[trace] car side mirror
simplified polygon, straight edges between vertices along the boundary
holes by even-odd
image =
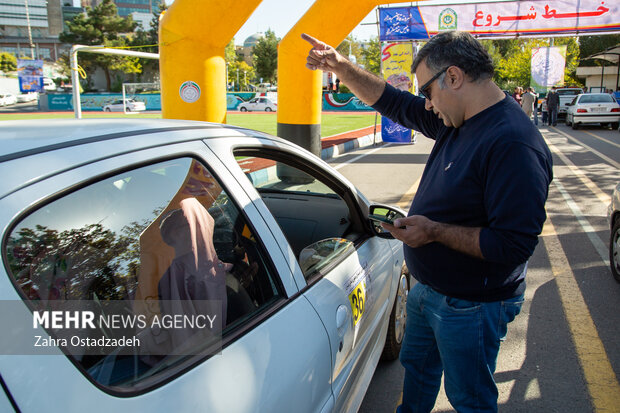
[[[381,226],[381,222],[392,223],[395,219],[406,217],[406,213],[399,208],[387,205],[379,204],[374,204],[369,207],[369,216],[368,216],[370,228],[377,237],[388,239],[394,239],[390,232],[385,229]]]

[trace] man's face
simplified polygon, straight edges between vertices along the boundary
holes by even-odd
[[[425,106],[426,110],[433,111],[444,123],[448,127],[458,127],[463,123],[462,114],[459,116],[458,106],[455,105],[453,97],[451,99],[451,90],[448,88],[440,89],[441,76],[435,79],[432,78],[438,73],[431,72],[424,61],[418,65],[416,72],[416,77],[419,85],[425,85],[424,95],[431,97],[425,99]]]

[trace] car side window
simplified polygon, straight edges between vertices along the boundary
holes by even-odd
[[[308,282],[326,273],[336,264],[353,252],[355,243],[360,236],[354,229],[350,208],[341,196],[336,193],[324,180],[288,163],[260,154],[260,156],[237,156],[238,162],[281,228]]]
[[[34,310],[44,308],[50,301],[63,302],[79,300],[101,303],[111,301],[124,303],[126,312],[150,317],[165,314],[171,299],[194,303],[210,300],[218,303],[222,321],[221,334],[224,340],[233,340],[253,323],[257,316],[283,298],[283,290],[255,231],[214,175],[200,162],[191,158],[181,158],[141,167],[98,181],[54,200],[27,215],[14,226],[5,244],[12,279],[16,287]],[[147,354],[141,350],[127,356],[114,347],[98,354],[77,355],[64,352],[92,379],[104,387],[123,392],[143,391],[186,369],[204,357],[200,348],[187,348],[187,340],[180,340],[171,333],[156,336],[158,349],[167,348],[166,353]],[[137,326],[129,332],[152,343],[154,332],[141,330]],[[178,352],[178,346],[185,346],[184,351]],[[183,308],[181,312],[186,316],[189,310]],[[126,336],[128,331],[117,332]],[[207,344],[197,342],[197,347]]]

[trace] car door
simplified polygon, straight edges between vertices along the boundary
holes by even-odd
[[[259,110],[258,107],[258,98],[254,98],[249,101],[247,107],[248,105],[248,110],[253,111]]]
[[[363,213],[363,202],[343,177],[297,147],[272,141],[260,146],[237,139],[229,157],[223,160],[251,197],[260,196],[264,204],[257,203],[257,208],[268,224],[286,256],[304,295],[320,316],[329,334],[332,357],[332,386],[336,404],[335,411],[355,411],[359,406],[382,350],[395,284],[403,261],[395,258],[393,251],[401,247],[396,242],[369,235]],[[230,146],[230,142],[210,142],[219,154],[227,154],[220,146]],[[241,167],[235,171],[235,162]]]
[[[32,334],[31,330],[5,327],[15,335],[3,334],[0,374],[13,400],[22,411],[199,411],[222,412],[289,411],[315,412],[332,411],[330,342],[326,329],[307,298],[301,295],[287,260],[252,198],[248,196],[213,153],[200,141],[172,144],[165,143],[176,132],[142,135],[153,147],[143,150],[127,149],[128,137],[93,145],[88,151],[82,145],[4,164],[4,173],[21,165],[45,163],[48,157],[78,157],[76,167],[35,182],[0,199],[0,227],[4,229],[4,256],[12,259],[0,269],[0,299],[14,302],[16,319],[20,314],[33,323],[29,308],[40,299],[80,298],[101,303],[112,296],[122,302],[136,303],[141,296],[152,304],[170,292],[161,285],[167,274],[181,274],[175,266],[183,256],[179,240],[191,239],[196,246],[213,238],[211,250],[218,258],[205,268],[225,269],[227,312],[220,353],[212,354],[183,354],[163,360],[148,358],[149,354],[118,355],[63,354],[55,345],[45,350],[54,356],[38,357],[29,346],[15,349],[15,343],[24,338],[14,334]],[[180,232],[167,229],[169,220],[188,219],[192,207],[209,225],[212,236],[179,236]],[[206,260],[203,254],[193,254],[188,268]],[[189,228],[207,228],[197,220]],[[62,249],[53,241],[67,239]],[[33,250],[41,242],[48,245],[42,250]],[[204,132],[181,131],[197,137]],[[161,344],[151,331],[153,345]],[[241,273],[234,272],[238,263]],[[46,338],[48,331],[39,331]]]
[[[264,111],[265,111],[268,105],[268,100],[265,98],[260,98],[257,105],[257,110]]]

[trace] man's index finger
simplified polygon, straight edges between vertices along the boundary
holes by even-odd
[[[305,33],[302,33],[301,35],[302,39],[310,43],[314,47],[322,45],[322,42],[321,42],[315,38]]]

